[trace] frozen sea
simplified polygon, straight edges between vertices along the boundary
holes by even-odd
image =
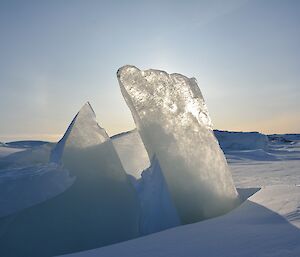
[[[274,257],[278,256],[287,257],[291,256],[300,257],[300,142],[297,137],[287,142],[270,140],[268,149],[234,150],[226,149],[225,154],[231,170],[235,184],[244,201],[240,206],[225,215],[188,225],[180,226],[124,242],[91,250],[64,255],[66,257],[102,257],[114,257],[118,256],[127,257],[143,257],[164,256],[168,257],[205,256],[240,256],[251,257],[267,256]],[[28,166],[22,168],[22,162],[9,168],[14,158],[24,160],[22,153],[26,156],[30,149],[24,148],[10,147],[6,145],[0,147],[1,162],[5,164],[5,160],[11,160],[9,166],[0,169],[1,199],[6,192],[2,192],[6,183],[10,182],[16,178],[23,179],[30,176],[30,180],[37,184],[41,175],[46,174],[44,156],[35,159],[36,170],[31,172]],[[126,172],[137,178],[141,177],[139,172],[149,165],[149,162],[137,134],[133,131],[113,137],[113,142],[119,155]],[[57,188],[49,188],[49,193],[42,199],[33,198],[35,202],[27,204],[34,204],[62,191],[63,184]],[[28,180],[24,187],[20,186],[19,189],[25,192],[31,187]],[[65,187],[69,185],[71,181],[67,181]],[[2,203],[2,210],[6,208]]]

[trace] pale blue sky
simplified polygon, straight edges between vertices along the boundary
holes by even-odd
[[[64,131],[75,114],[86,101],[90,101],[96,113],[99,122],[111,135],[134,128],[130,113],[121,95],[116,77],[117,68],[130,63],[142,69],[152,68],[163,69],[171,73],[176,72],[192,77],[196,77],[206,100],[215,128],[228,130],[259,131],[267,133],[300,132],[300,1],[279,0],[241,1],[234,0],[202,1],[80,1],[72,0],[26,1],[0,0],[0,142],[19,139],[39,139],[56,140]]]

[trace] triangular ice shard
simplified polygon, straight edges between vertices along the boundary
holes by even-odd
[[[195,79],[191,79],[179,74],[169,74],[163,71],[155,70],[148,70],[142,71],[133,66],[124,66],[118,70],[117,75],[122,93],[132,113],[135,122],[150,158],[155,154],[160,164],[174,202],[183,223],[189,223],[221,214],[233,208],[238,201],[237,193],[224,155],[213,133],[210,118],[202,95]]]
[[[8,256],[15,257],[26,256],[37,257],[51,256],[94,248],[130,239],[138,236],[139,214],[140,210],[137,195],[122,166],[111,141],[104,130],[96,122],[94,113],[89,104],[86,104],[75,117],[64,136],[52,153],[52,161],[61,163],[76,180],[64,193],[47,201],[24,210],[13,216],[9,216],[0,220],[0,256]]]
[[[142,172],[142,177],[138,180],[137,187],[138,194],[140,199],[141,207],[140,232],[142,236],[144,235],[157,232],[166,229],[180,225],[180,220],[176,209],[173,203],[171,198],[163,175],[158,161],[156,157],[154,156],[151,161],[151,166],[147,169]]]
[[[89,102],[87,102],[80,110],[74,118],[68,128],[61,140],[57,144],[54,150],[52,151],[50,159],[51,162],[61,162],[63,151],[65,147],[85,148],[100,144],[108,140],[109,138],[105,130],[99,126],[98,122],[96,121],[96,117],[94,112]]]

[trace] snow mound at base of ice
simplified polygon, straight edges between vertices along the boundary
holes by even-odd
[[[215,256],[246,257],[259,256],[282,257],[298,257],[300,250],[299,240],[300,236],[299,224],[300,216],[299,210],[300,206],[300,187],[292,186],[272,186],[263,188],[253,195],[250,198],[237,208],[223,216],[188,225],[181,226],[133,240],[110,246],[93,250],[66,255],[63,257],[95,257],[99,256],[104,257],[116,256],[129,257],[151,257],[155,256],[198,257],[200,252],[209,257]],[[288,208],[282,208],[284,204]]]

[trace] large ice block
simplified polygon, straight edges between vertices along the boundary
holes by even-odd
[[[139,224],[140,208],[137,195],[123,168],[111,141],[104,130],[96,122],[95,115],[88,102],[79,112],[74,119],[62,139],[53,150],[52,157],[52,162],[61,163],[75,179],[74,183],[63,193],[49,200],[22,211],[14,215],[0,219],[0,256],[28,256],[35,257],[52,256],[94,248],[130,239],[139,236]]]
[[[160,164],[173,200],[183,223],[190,223],[225,213],[234,207],[238,201],[238,197],[227,162],[212,131],[212,125],[205,102],[195,79],[178,74],[169,74],[163,71],[153,69],[142,71],[133,66],[124,66],[118,70],[117,74],[121,90],[126,102],[130,109],[137,127],[150,158],[155,154]]]

